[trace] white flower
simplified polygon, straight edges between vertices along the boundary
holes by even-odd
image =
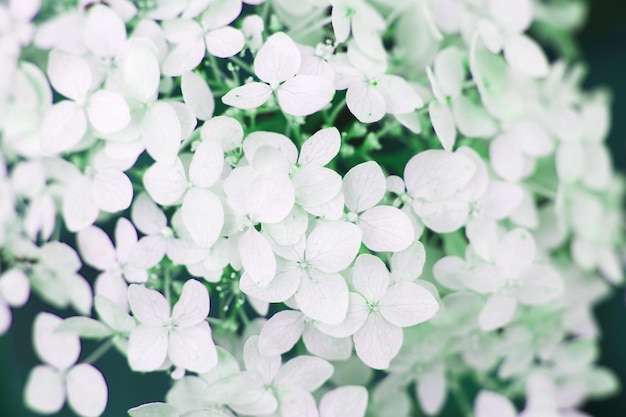
[[[137,243],[137,233],[131,222],[124,218],[120,218],[116,225],[115,233],[116,247],[114,247],[110,239],[102,229],[92,226],[82,230],[77,235],[78,247],[84,262],[101,272],[96,279],[95,288],[95,293],[105,296],[125,309],[127,305],[127,286],[125,281],[138,283],[147,282],[148,274],[145,269],[132,266],[129,262],[130,253]]]
[[[318,76],[302,74],[297,75],[301,65],[302,57],[296,45],[290,37],[280,32],[269,37],[257,54],[254,61],[254,70],[257,77],[264,82],[252,82],[236,88],[228,92],[222,99],[225,104],[242,109],[255,109],[269,100],[274,91],[278,100],[278,104],[284,113],[294,116],[305,116],[310,115],[322,109],[332,100],[335,90],[332,84],[328,79]]]
[[[499,240],[498,245],[494,248],[493,259],[494,264],[484,264],[476,266],[465,278],[464,283],[467,287],[481,293],[491,294],[479,315],[479,323],[482,329],[489,331],[506,325],[511,319],[516,311],[518,302],[527,305],[541,305],[557,297],[563,291],[563,283],[557,272],[550,264],[536,263],[536,248],[532,235],[523,229],[514,229]],[[443,263],[438,274],[445,275]]]
[[[107,385],[100,371],[91,365],[83,363],[75,365],[80,353],[80,342],[77,336],[69,334],[56,333],[55,329],[62,323],[62,319],[50,313],[40,313],[36,318],[34,324],[34,345],[37,354],[46,364],[36,366],[29,375],[25,390],[25,402],[33,410],[43,414],[52,414],[60,411],[66,399],[71,409],[77,414],[83,417],[98,417],[103,413],[108,400]]]
[[[127,209],[131,203],[133,195],[132,183],[124,171],[129,168],[127,161],[115,160],[108,157],[102,151],[92,158],[90,165],[85,170],[85,174],[75,173],[66,188],[63,196],[62,213],[67,227],[71,232],[76,232],[92,225],[96,220],[101,211],[113,213]]]
[[[258,349],[258,336],[252,336],[247,341],[244,348],[244,360],[247,370],[218,380],[209,386],[206,391],[209,400],[222,404],[226,404],[235,411],[242,414],[257,415],[276,413],[282,417],[300,416],[315,417],[319,416],[315,400],[311,393],[320,387],[331,375],[333,371],[333,366],[325,360],[312,356],[302,355],[294,358],[282,365],[280,355],[262,356]]]
[[[270,302],[282,302],[295,294],[295,301],[302,312],[312,319],[329,324],[337,324],[344,319],[348,306],[348,288],[344,279],[338,272],[347,268],[352,262],[360,247],[361,233],[357,226],[344,222],[319,223],[306,238],[280,255],[286,260],[279,263],[278,271],[274,280],[264,286],[258,286],[246,273],[241,277],[240,285],[242,290],[253,297]]]
[[[199,247],[208,249],[216,242],[222,229],[224,218],[222,203],[216,195],[210,189],[221,177],[224,164],[224,154],[220,143],[215,140],[203,140],[196,149],[188,169],[188,179],[182,162],[178,157],[174,165],[157,162],[150,167],[144,175],[144,182],[146,189],[155,202],[162,205],[170,205],[177,204],[182,198],[181,214],[183,222],[192,239]]]
[[[386,113],[397,115],[412,113],[416,109],[423,106],[423,100],[401,76],[386,74],[387,63],[373,61],[359,48],[354,44],[349,44],[348,54],[341,54],[334,57],[330,61],[335,73],[335,86],[337,90],[347,89],[346,98],[346,104],[351,113],[362,123],[372,123],[381,120]]]
[[[259,336],[258,346],[261,353],[266,356],[271,355],[280,355],[292,349],[301,336],[307,350],[315,355],[328,360],[344,360],[349,358],[352,352],[352,342],[350,337],[336,338],[323,333],[316,328],[314,322],[310,320],[301,312],[290,310],[284,310],[273,315],[265,324]]]
[[[51,84],[57,92],[69,99],[60,101],[53,105],[47,112],[42,122],[40,129],[42,150],[52,154],[57,154],[71,149],[81,141],[87,131],[89,122],[96,131],[105,134],[110,134],[121,131],[131,122],[129,106],[123,97],[117,92],[102,89],[92,92],[94,87],[92,71],[87,61],[81,57],[59,50],[55,50],[50,53],[47,71]]]
[[[345,321],[337,326],[320,326],[320,330],[336,337],[346,336],[352,334],[357,354],[364,363],[375,369],[385,369],[400,350],[403,340],[402,327],[409,327],[426,321],[433,317],[439,309],[439,304],[433,295],[423,287],[414,282],[403,281],[390,286],[390,275],[382,261],[378,258],[364,253],[357,258],[352,273],[352,284],[356,292],[350,292],[350,307]]]
[[[377,11],[363,0],[328,0],[332,7],[331,14],[333,29],[337,42],[342,43],[346,42],[351,34],[354,41],[362,51],[364,51],[373,59],[379,61],[384,61],[387,55],[384,47],[382,43],[381,34],[386,28],[386,23]]]
[[[58,308],[65,308],[71,304],[76,310],[82,314],[88,315],[92,306],[92,290],[87,280],[77,273],[82,265],[80,259],[73,248],[64,243],[53,241],[42,246],[36,256],[38,260],[30,276],[32,286],[34,291],[46,301]]]
[[[141,285],[133,284],[129,287],[128,294],[131,311],[140,324],[130,332],[128,351],[128,360],[132,369],[138,371],[153,371],[159,369],[168,357],[174,365],[198,373],[207,372],[217,364],[217,355],[209,326],[205,319],[208,315],[210,307],[210,299],[205,286],[192,279],[185,283],[180,298],[171,311],[167,301],[163,295],[156,291],[148,289]]]

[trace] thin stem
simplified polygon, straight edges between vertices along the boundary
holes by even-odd
[[[236,56],[231,56],[229,59],[234,63],[241,68],[245,70],[249,73],[253,75],[255,74],[254,69],[247,63],[238,57]]]
[[[474,417],[472,406],[465,393],[459,385],[457,379],[452,379],[450,382],[450,390],[459,408],[465,417]]]
[[[166,267],[164,271],[164,293],[165,297],[167,300],[169,305],[171,305],[171,293],[170,289],[171,283],[170,269]]]
[[[307,22],[307,25],[301,28],[300,27],[296,29],[291,29],[289,32],[291,35],[296,34],[301,37],[310,33],[331,23],[331,16],[321,20],[313,24],[308,24],[311,22]],[[302,26],[304,25],[299,25]]]
[[[104,355],[113,345],[113,339],[111,338],[106,341],[101,345],[84,360],[84,363],[88,364],[92,364],[94,363]]]
[[[346,98],[344,97],[333,109],[328,118],[327,123],[328,126],[331,127],[333,126],[336,119],[342,110],[345,108],[346,104]]]

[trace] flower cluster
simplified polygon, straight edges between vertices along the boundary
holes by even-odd
[[[34,349],[43,362],[31,371],[25,389],[25,403],[34,411],[51,415],[67,404],[80,417],[98,417],[105,411],[108,395],[105,377],[93,364],[111,346],[120,351],[134,372],[169,372],[173,384],[165,399],[127,410],[131,417],[305,416],[310,417],[409,417],[418,407],[427,415],[438,416],[449,396],[456,398],[464,414],[479,417],[517,417],[513,399],[526,406],[519,416],[576,416],[586,400],[612,394],[619,388],[614,374],[596,364],[598,331],[591,308],[622,280],[624,181],[614,172],[605,142],[610,125],[608,92],[581,90],[582,68],[565,60],[549,61],[532,29],[569,37],[585,15],[580,3],[523,0],[106,0],[11,0],[0,6],[0,333],[11,328],[11,308],[26,304],[31,290],[58,313],[40,312],[33,325]],[[81,338],[103,342],[96,354],[81,359]]]

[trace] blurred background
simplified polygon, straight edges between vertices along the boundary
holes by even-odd
[[[626,173],[626,0],[590,0],[590,16],[578,36],[583,58],[589,65],[589,71],[585,82],[586,88],[607,86],[613,91],[613,123],[608,142],[612,150],[615,167]],[[31,346],[31,326],[36,312],[50,309],[33,297],[26,308],[14,310],[14,323],[10,332],[0,338],[0,417],[37,417],[23,407],[23,390],[29,370],[38,363]],[[104,417],[124,417],[127,409],[147,402],[162,401],[169,386],[168,376],[161,374],[142,375],[130,372],[125,365],[125,359],[116,351],[112,349],[94,364],[104,372],[109,388],[109,403]],[[600,363],[614,370],[622,382],[622,386],[626,386],[626,309],[624,299],[624,290],[620,288],[596,309],[596,316],[602,331]],[[623,392],[611,398],[587,404],[584,410],[595,417],[623,417],[626,413],[626,394]],[[83,342],[82,359],[98,348],[96,344]],[[446,417],[458,417],[458,411],[449,403],[441,416]],[[75,416],[65,407],[58,416],[64,417]]]

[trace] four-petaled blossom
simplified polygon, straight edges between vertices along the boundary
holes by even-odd
[[[128,294],[130,309],[139,323],[130,333],[128,349],[128,359],[131,369],[138,371],[153,371],[159,369],[168,358],[175,366],[199,373],[207,372],[217,364],[217,354],[209,325],[205,320],[210,310],[210,300],[206,288],[198,281],[192,279],[187,281],[183,287],[180,298],[171,311],[168,302],[162,294],[157,291],[148,289],[141,285],[133,284],[129,287]]]
[[[328,104],[333,97],[335,90],[331,81],[321,76],[301,74],[297,74],[300,68],[302,59],[300,52],[291,38],[286,34],[279,32],[269,37],[257,53],[254,63],[254,70],[257,77],[264,82],[252,82],[236,88],[228,92],[222,99],[225,104],[242,109],[255,109],[269,100],[275,91],[280,108],[284,113],[294,116],[307,116],[320,110]]]

